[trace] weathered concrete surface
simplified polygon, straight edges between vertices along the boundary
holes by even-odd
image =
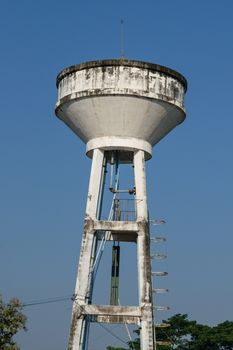
[[[103,169],[103,151],[98,149],[94,150],[87,200],[86,213],[80,254],[75,291],[75,299],[73,304],[71,325],[68,350],[85,349],[86,333],[89,325],[86,319],[85,313],[82,312],[82,306],[91,302],[93,272],[94,254],[97,242],[95,233],[94,224],[96,217],[98,203]]]
[[[138,271],[139,304],[143,311],[142,312],[140,338],[141,349],[150,350],[155,350],[155,343],[153,321],[153,298],[151,280],[151,271],[150,248],[150,241],[149,228],[148,215],[147,198],[146,183],[145,160],[145,155],[143,151],[139,150],[134,154],[134,171],[136,191],[136,199],[137,221],[138,226],[137,249]]]
[[[137,222],[129,221],[112,221],[96,220],[95,222],[94,220],[93,226],[95,230],[98,230],[118,232],[136,232],[138,231],[138,227]]]
[[[118,59],[114,59],[102,60],[90,61],[79,64],[73,65],[69,67],[64,69],[58,74],[56,84],[58,88],[59,82],[66,76],[76,71],[90,68],[101,67],[103,68],[103,70],[107,67],[121,66],[126,67],[135,67],[155,71],[174,77],[182,82],[186,92],[187,88],[187,82],[185,78],[179,73],[167,67],[152,63],[142,61],[130,60],[123,58]]]
[[[106,240],[109,241],[130,242],[135,242],[136,244],[137,239],[137,235],[138,227],[137,223],[132,221],[105,221],[101,220],[101,221],[96,220],[94,223],[94,229],[99,232],[98,233],[98,239],[102,239],[103,235],[104,235]],[[108,234],[105,233],[107,232]]]
[[[84,312],[86,312],[86,314],[95,315],[100,315],[104,316],[108,315],[113,316],[126,316],[133,317],[131,316],[137,317],[141,317],[141,312],[140,307],[130,306],[119,306],[113,305],[115,306],[103,305],[87,305],[83,306]]]
[[[186,88],[186,80],[178,73],[168,68],[143,62],[118,60],[110,60],[106,61],[100,61],[73,66],[61,72],[58,78],[58,101],[56,105],[56,115],[66,123],[87,145],[88,155],[92,156],[92,150],[96,148],[111,149],[120,149],[124,148],[130,150],[141,149],[147,153],[147,159],[152,153],[151,147],[185,119],[184,101],[184,95]]]
[[[91,322],[105,323],[114,324],[131,324],[140,326],[140,317],[134,316],[115,315],[114,316],[110,315],[103,316],[101,315],[95,315],[91,317]]]
[[[82,304],[84,305],[80,305],[80,308],[76,310],[75,317],[76,321],[81,318],[89,316],[90,322],[110,323],[121,324],[119,323],[135,324],[140,325],[141,315],[142,317],[142,311],[140,307],[128,306],[120,306],[98,305],[88,305]]]

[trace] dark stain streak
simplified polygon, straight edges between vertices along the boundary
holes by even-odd
[[[146,69],[152,72],[157,72],[163,76],[169,76],[179,81],[183,85],[185,93],[187,89],[187,82],[185,78],[179,73],[167,67],[152,63],[147,62],[130,60],[124,59],[113,59],[111,60],[101,60],[86,62],[80,64],[74,65],[64,69],[59,73],[57,77],[56,82],[57,87],[62,79],[66,76],[78,71],[85,69],[96,68],[102,68],[103,71],[108,67],[123,67],[123,70],[127,69],[127,67],[133,67],[142,69]]]

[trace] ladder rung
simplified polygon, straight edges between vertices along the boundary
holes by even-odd
[[[170,307],[165,305],[156,305],[158,306],[154,306],[153,308],[158,311],[166,311],[170,310]]]
[[[152,291],[155,293],[164,293],[169,292],[169,289],[165,288],[154,288]]]
[[[151,259],[157,259],[159,260],[162,259],[160,260],[165,259],[167,258],[167,255],[162,253],[154,253],[156,254],[151,254]]]
[[[172,326],[168,323],[158,323],[154,325],[156,326],[154,327],[159,328],[166,328]]]
[[[158,272],[152,272],[152,274],[151,272],[152,276],[164,276],[168,275],[168,272],[160,271],[156,271]]]
[[[159,243],[166,242],[166,238],[164,237],[151,237],[150,240],[152,242]]]
[[[156,341],[156,344],[159,345],[163,346],[167,346],[171,345],[171,342],[169,341]]]
[[[153,220],[149,220],[150,224],[153,225],[157,226],[158,225],[164,224],[167,222],[163,219],[155,219]]]

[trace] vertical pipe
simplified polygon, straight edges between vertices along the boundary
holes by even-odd
[[[107,171],[107,163],[106,154],[103,159],[102,171],[101,178],[100,187],[100,191],[98,200],[97,211],[96,217],[99,221],[101,218],[102,209],[103,199],[104,191],[106,175]]]
[[[120,246],[115,246],[115,244],[112,248],[112,260],[111,279],[111,292],[110,305],[118,305],[119,295],[119,277],[120,257]]]
[[[111,154],[110,165],[110,184],[109,188],[112,189],[113,189],[113,178],[114,162],[114,154],[113,150]]]

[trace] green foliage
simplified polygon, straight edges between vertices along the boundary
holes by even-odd
[[[205,325],[199,324],[195,321],[189,321],[187,315],[178,314],[173,316],[166,321],[163,322],[171,324],[169,328],[162,328],[156,329],[156,340],[169,340],[172,344],[169,346],[157,346],[158,350],[170,350],[174,349],[179,350],[233,350],[233,322],[227,321],[216,326],[212,327]]]
[[[19,348],[14,340],[13,341],[13,336],[20,330],[26,330],[25,324],[26,322],[26,316],[21,312],[22,306],[18,299],[14,299],[10,300],[8,304],[5,304],[0,295],[0,350],[18,350]]]
[[[140,338],[137,338],[133,341],[128,342],[129,348],[131,350],[140,350]],[[138,330],[134,332],[137,333],[139,337],[139,332]]]
[[[124,348],[117,348],[110,346],[109,346],[105,349],[108,350],[127,350]]]
[[[162,323],[168,323],[170,327],[156,328],[156,340],[167,342],[167,345],[157,345],[156,349],[159,350],[233,350],[233,321],[226,321],[217,325],[217,326],[212,327],[205,325],[199,324],[195,321],[188,320],[187,314],[177,314]],[[138,337],[132,342],[128,343],[129,348],[127,349],[108,347],[107,350],[140,350],[140,341]],[[139,336],[139,330],[134,332]]]

